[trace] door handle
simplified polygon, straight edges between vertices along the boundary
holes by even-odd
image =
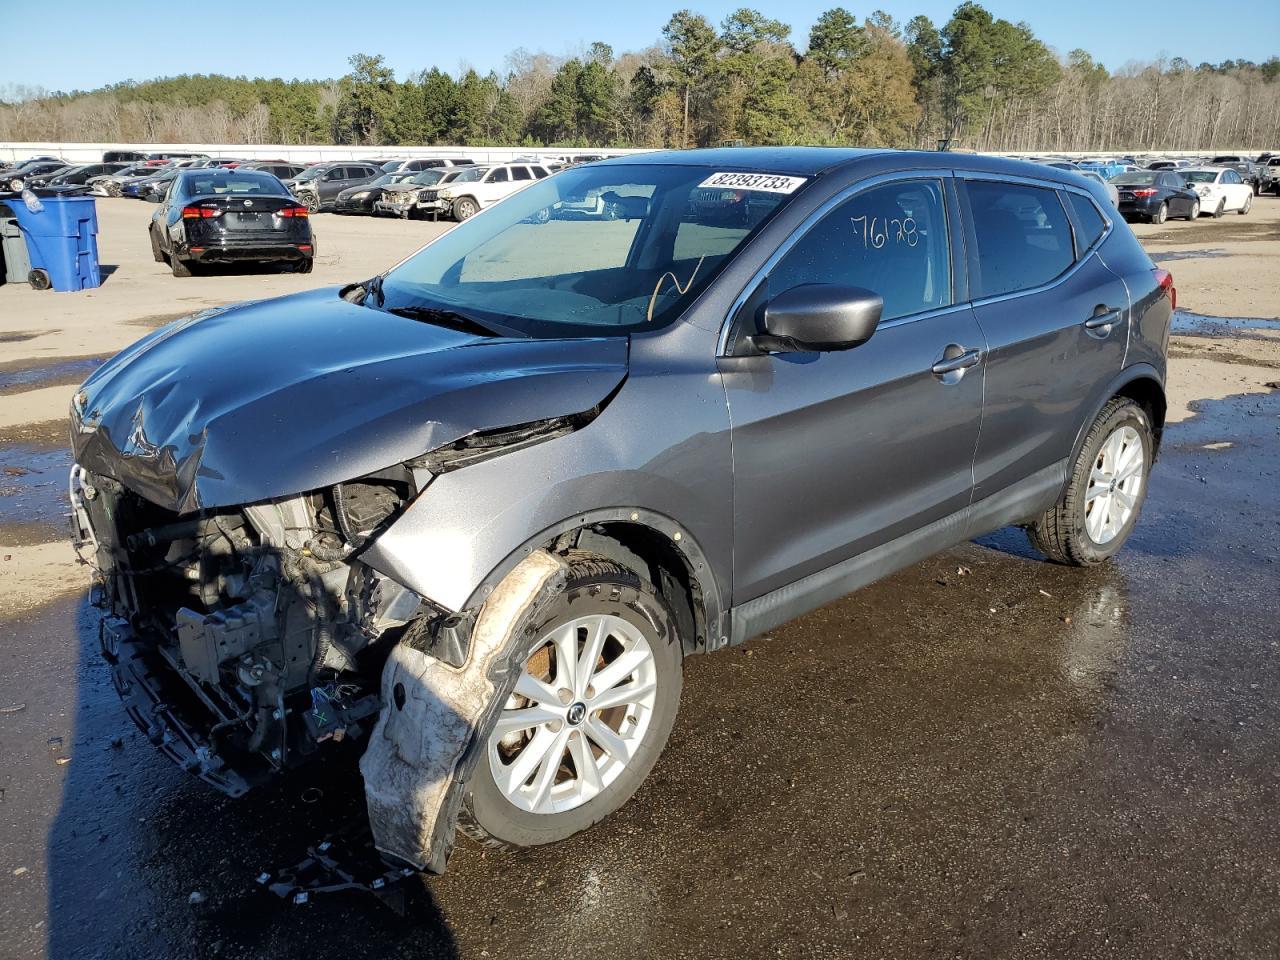
[[[953,357],[943,359],[933,364],[931,368],[933,374],[940,376],[960,371],[977,365],[981,359],[981,351],[974,349],[968,349],[960,348],[964,351]]]
[[[1092,330],[1104,330],[1109,333],[1111,327],[1120,322],[1122,314],[1121,308],[1100,308],[1101,312],[1097,312],[1083,323],[1086,328]]]

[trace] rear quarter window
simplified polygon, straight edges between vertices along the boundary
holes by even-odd
[[[1066,192],[1066,196],[1075,216],[1079,230],[1077,238],[1079,251],[1084,252],[1093,246],[1103,234],[1106,224],[1105,219],[1090,200],[1078,194]]]
[[[1066,213],[1056,190],[1022,184],[971,179],[966,186],[976,243],[976,281],[973,295],[975,299],[1001,295],[1034,288],[1050,282],[1066,271],[1074,261],[1073,237]]]

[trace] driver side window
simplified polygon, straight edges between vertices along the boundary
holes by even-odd
[[[796,243],[768,275],[770,297],[804,284],[830,284],[861,287],[879,294],[884,299],[883,320],[921,313],[949,305],[952,299],[946,211],[942,183],[934,178],[887,183],[864,191],[838,205]]]

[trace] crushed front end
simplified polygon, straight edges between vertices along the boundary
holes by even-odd
[[[356,560],[359,550],[415,492],[413,472],[403,467],[303,495],[250,505],[177,514],[154,504],[116,480],[75,467],[71,476],[73,535],[82,556],[95,570],[94,602],[103,610],[101,645],[129,714],[155,745],[178,764],[228,795],[239,796],[256,784],[336,744],[362,740],[378,718],[380,674],[389,649],[411,629],[424,629],[438,620],[419,597]]]

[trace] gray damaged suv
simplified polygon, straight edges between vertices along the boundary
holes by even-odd
[[[73,397],[74,532],[96,571],[104,650],[129,713],[163,752],[231,796],[321,753],[359,757],[374,841],[396,863],[442,871],[458,829],[495,846],[535,845],[572,835],[620,807],[654,767],[677,715],[683,657],[741,642],[932,553],[1004,525],[1021,524],[1048,559],[1077,566],[1107,561],[1129,537],[1142,507],[1165,416],[1165,358],[1175,293],[1095,183],[1048,167],[973,155],[795,148],[652,153],[569,169],[492,206],[373,280],[205,312],[152,333],[99,369]],[[608,215],[591,215],[587,197],[603,197]]]

